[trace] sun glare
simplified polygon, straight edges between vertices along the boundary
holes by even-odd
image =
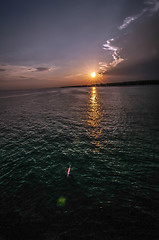
[[[96,77],[96,73],[94,72],[92,72],[91,75],[92,78],[95,78]]]

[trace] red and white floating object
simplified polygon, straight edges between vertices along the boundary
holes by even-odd
[[[71,166],[69,166],[67,173],[67,178],[69,176],[71,168]]]

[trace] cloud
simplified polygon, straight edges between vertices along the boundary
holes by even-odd
[[[152,15],[143,19],[138,25],[138,23],[134,24],[132,31],[128,33],[122,34],[114,41],[114,45],[120,49],[120,54],[121,58],[127,59],[119,65],[115,68],[111,68],[104,72],[107,76],[111,76],[111,78],[115,78],[114,81],[118,81],[118,77],[137,80],[143,79],[159,79],[159,71],[158,67],[159,57],[159,25],[158,27],[159,20],[159,16],[157,12]]]
[[[81,73],[78,73],[74,74],[69,74],[64,77],[65,78],[67,79],[80,77],[84,74]]]
[[[125,18],[122,25],[120,27],[119,25],[119,30],[121,30],[127,27],[130,23],[134,21],[143,15],[145,11],[145,10],[146,9],[142,10],[142,12],[136,15],[127,17]]]
[[[26,79],[28,78],[24,76],[19,76],[19,78]]]
[[[29,71],[27,72],[45,72],[43,71],[47,72],[45,71],[51,71],[57,69],[57,67],[54,66],[50,67],[34,67],[26,69]]]
[[[38,67],[34,69],[36,69],[36,70],[41,72],[42,71],[49,71],[50,69],[51,68],[43,67]]]
[[[159,0],[148,0],[144,2],[146,6],[140,13],[135,15],[126,17],[123,22],[121,26],[119,26],[119,30],[121,30],[125,28],[132,22],[136,20],[142,16],[145,14],[143,13],[150,13],[152,14],[158,11],[159,9]]]
[[[112,55],[113,61],[109,63],[99,62],[100,67],[99,67],[102,73],[103,72],[108,71],[110,69],[115,67],[124,60],[120,55],[120,50],[122,50],[118,47],[113,45],[112,42],[114,41],[113,37],[112,39],[108,39],[104,45],[103,43],[103,49],[107,51],[111,51],[112,53]]]
[[[121,25],[118,29],[120,30],[125,29],[133,22],[142,17],[143,19],[138,24],[134,24],[129,33],[124,32],[120,31],[118,37],[109,39],[103,45],[103,49],[110,52],[113,59],[113,61],[108,61],[107,63],[103,61],[99,62],[99,68],[101,73],[115,74],[117,68],[117,72],[120,73],[118,69],[122,68],[126,75],[126,68],[130,65],[134,66],[134,72],[139,73],[139,67],[141,67],[141,71],[144,76],[142,69],[150,64],[151,65],[152,60],[156,58],[156,56],[159,52],[158,39],[159,33],[157,29],[159,29],[158,26],[159,18],[158,20],[159,0],[148,0],[144,2],[144,7],[138,14],[131,16],[126,17]],[[135,62],[139,62],[139,66],[135,66]],[[109,54],[106,55],[107,59],[108,59]],[[156,68],[154,73],[157,74]],[[146,70],[147,75],[150,75]],[[150,71],[152,68],[150,65]],[[145,60],[147,62],[144,64]]]
[[[49,67],[47,64],[47,67],[45,63],[43,67],[35,66],[36,65],[29,67],[28,66],[14,65],[6,64],[4,68],[0,68],[1,76],[1,80],[6,81],[13,81],[17,80],[26,81],[26,79],[36,79],[38,80],[36,81],[45,79],[48,80],[52,80],[55,74],[53,76],[53,72],[58,68],[55,66],[50,65]],[[40,73],[42,74],[39,74]]]
[[[157,79],[158,80],[159,75],[158,66],[159,58],[155,57],[157,58],[144,60],[138,62],[130,63],[126,65],[127,64],[121,64],[120,67],[118,67],[114,69],[110,69],[106,74],[109,76],[123,77],[128,78],[126,79],[133,78],[137,80],[145,80],[145,79],[149,80],[153,80]]]
[[[149,0],[145,2],[148,6],[149,4],[149,11],[153,13],[158,11],[159,9],[159,1],[157,0]]]

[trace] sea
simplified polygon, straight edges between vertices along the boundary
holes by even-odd
[[[159,85],[149,86],[97,87],[55,88],[49,89],[14,91],[6,91],[0,92],[0,240],[86,240],[159,240]]]

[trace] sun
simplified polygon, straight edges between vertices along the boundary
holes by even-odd
[[[94,72],[92,72],[91,75],[92,78],[95,78],[96,77],[96,73]]]

